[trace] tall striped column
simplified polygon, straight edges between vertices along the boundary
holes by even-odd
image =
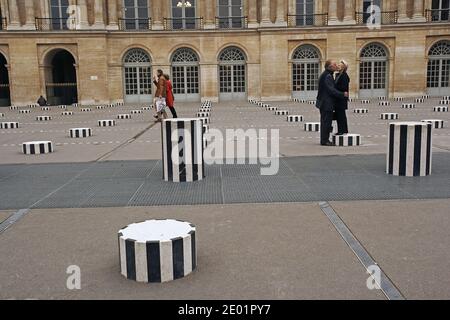
[[[128,279],[139,282],[152,283],[162,283],[171,281],[185,277],[190,274],[196,269],[197,265],[196,227],[188,222],[173,220],[150,220],[140,223],[131,224],[119,231],[118,236],[121,274]]]
[[[387,160],[387,173],[391,175],[412,177],[417,176],[426,176],[431,174],[432,158],[432,124],[419,122],[399,122],[389,124],[389,138]]]
[[[165,181],[176,182],[190,182],[203,180],[205,176],[204,171],[203,150],[204,152],[203,141],[203,124],[201,118],[179,118],[177,119],[168,119],[163,121],[162,126],[162,139],[163,177]]]

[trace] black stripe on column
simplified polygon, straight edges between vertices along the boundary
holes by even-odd
[[[35,154],[36,153],[35,149],[35,145],[34,144],[30,144],[30,152],[31,154]]]
[[[53,152],[52,143],[50,142],[49,141],[48,146],[49,153]]]
[[[191,235],[191,241],[192,259],[192,268],[193,272],[195,270],[197,265],[196,248],[196,235],[195,231],[192,231],[188,233]]]
[[[127,279],[132,280],[136,280],[136,272],[135,251],[135,240],[129,239],[125,240],[126,255],[127,275]]]
[[[422,134],[422,127],[421,125],[417,125],[416,127],[415,125],[414,150],[414,158],[413,175],[416,176],[420,176],[421,170],[421,154]]]
[[[186,167],[186,163],[184,162],[188,159],[185,159],[186,155],[187,142],[186,140],[185,123],[182,121],[178,121],[180,122],[177,122],[179,133],[178,147],[179,155],[178,153],[179,159],[179,174],[180,182],[186,182],[187,178]],[[181,136],[180,132],[184,133]]]
[[[395,140],[394,142],[395,136],[395,125],[393,124],[391,124],[389,130],[389,162],[388,173],[392,175],[393,174],[394,158],[394,150]]]
[[[24,143],[22,146],[23,149],[23,153],[26,154],[27,153],[26,150],[26,146]]]
[[[431,151],[432,145],[431,147],[432,141],[432,125],[430,124],[428,124],[427,129],[428,134],[427,139],[427,149],[426,170],[426,174],[429,175],[431,174]]]
[[[399,171],[399,175],[401,176],[405,176],[406,174],[406,169],[407,149],[407,144],[408,126],[406,125],[401,125],[400,128],[400,152]]]
[[[191,159],[193,174],[193,181],[198,181],[198,163],[199,159],[197,159],[197,149],[201,146],[196,146],[197,136],[197,123],[199,123],[195,120],[191,120]],[[201,129],[203,129],[203,124],[201,124]]]
[[[351,136],[349,136],[348,139],[348,144],[349,146],[353,146],[354,145],[353,141],[353,137]]]
[[[166,125],[165,129],[166,133],[166,140],[167,152],[166,156],[167,158],[168,180],[173,180],[173,171],[172,152],[172,143],[171,139],[172,135],[172,126],[171,128],[172,121],[165,121]]]
[[[175,238],[171,240],[172,242],[173,267],[173,271],[174,279],[179,279],[183,277],[184,277],[184,251],[183,238],[179,237],[180,238]]]
[[[152,242],[146,242],[147,260],[147,264],[148,282],[151,283],[161,283],[161,273],[160,250],[160,243],[156,241]]]

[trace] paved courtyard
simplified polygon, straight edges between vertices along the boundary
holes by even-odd
[[[260,176],[260,164],[217,164],[206,166],[206,180],[189,184],[175,184],[162,181],[160,124],[153,124],[152,111],[132,115],[132,120],[117,120],[117,115],[141,109],[141,105],[97,109],[94,105],[91,112],[80,112],[80,107],[67,107],[75,115],[63,117],[61,109],[53,106],[51,112],[32,107],[29,115],[2,107],[0,122],[15,121],[20,123],[20,129],[0,130],[0,299],[46,298],[59,299],[394,299],[450,299],[450,291],[448,266],[450,262],[449,212],[450,204],[450,113],[433,113],[433,107],[439,105],[439,99],[428,99],[411,109],[401,109],[402,103],[413,102],[412,98],[382,108],[376,100],[363,105],[358,101],[353,102],[348,113],[351,132],[361,134],[363,146],[344,148],[319,146],[319,133],[304,132],[304,123],[320,121],[317,109],[308,103],[284,102],[267,102],[294,115],[304,115],[304,122],[288,123],[286,117],[245,102],[213,104],[210,129],[280,129],[280,156],[279,173],[274,176]],[[190,221],[198,227],[198,269],[187,278],[162,285],[143,285],[125,280],[120,274],[117,245],[117,231],[125,225],[150,218],[172,218]],[[388,123],[393,122],[379,119],[382,112],[399,112],[400,121],[445,120],[445,128],[433,130],[433,175],[423,178],[401,178],[385,175]],[[21,143],[36,140],[52,140],[56,151],[48,155],[28,156],[21,154]],[[377,263],[388,281],[383,290],[369,290],[366,284],[369,276],[366,271],[367,262]],[[73,291],[66,289],[66,268],[78,264],[82,273],[82,289]],[[69,128],[92,127],[94,136],[83,139],[69,139]],[[194,117],[199,108],[199,103],[179,104],[177,112],[183,117]],[[117,127],[97,128],[97,120],[116,119]],[[35,121],[38,115],[51,115],[53,120],[46,122]],[[354,108],[368,108],[369,114],[353,114]]]

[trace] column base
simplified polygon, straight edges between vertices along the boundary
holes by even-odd
[[[398,23],[408,23],[412,22],[412,19],[408,17],[399,17],[398,19]]]
[[[99,30],[105,30],[105,24],[103,23],[94,23],[90,28],[90,29]]]
[[[349,25],[354,25],[356,24],[356,20],[350,17],[351,18],[345,18],[345,16],[342,22],[342,24]]]
[[[119,30],[119,25],[117,24],[110,24],[112,25],[107,25],[106,28],[106,30],[114,31],[115,30]]]
[[[32,30],[36,30],[36,26],[33,22],[33,24],[26,24],[20,27],[22,28],[19,29],[23,30],[27,30],[31,31]]]
[[[254,21],[248,23],[248,28],[259,28],[260,26],[260,24],[256,21],[252,22]]]
[[[329,19],[328,21],[328,25],[342,25],[343,23],[337,19]]]
[[[260,27],[273,27],[274,25],[274,23],[272,21],[268,20],[262,20],[260,24]]]
[[[413,21],[411,22],[426,22],[426,18],[423,15],[419,14],[418,15],[414,15],[411,20]]]
[[[7,25],[7,30],[9,31],[22,30],[20,23],[11,23]]]
[[[152,30],[156,30],[161,31],[159,30],[164,30],[164,26],[162,22],[154,22],[152,25]]]
[[[287,22],[285,21],[275,21],[275,23],[273,25],[277,27],[287,27]]]
[[[216,29],[216,25],[212,22],[206,22],[203,27],[205,28],[203,29],[209,30]]]

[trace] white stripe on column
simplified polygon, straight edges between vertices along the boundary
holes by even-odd
[[[190,122],[185,122],[185,129],[184,133],[185,137],[184,141],[185,143],[185,150],[184,155],[185,159],[186,171],[186,180],[189,181],[193,181],[193,163],[192,144],[192,136],[190,136],[193,134],[192,121],[188,121]],[[186,135],[187,131],[189,134],[187,135],[191,137],[189,137],[189,141],[186,140]]]
[[[427,163],[427,136],[428,128],[426,127],[422,127],[421,140],[421,145],[420,164],[421,162],[420,172],[421,176],[425,176],[427,175],[426,171]],[[432,131],[433,133],[433,128]]]
[[[406,175],[409,176],[413,176],[414,172],[413,167],[414,169],[414,158],[415,138],[416,126],[407,126],[407,144],[406,165]]]
[[[135,254],[136,276],[136,281],[141,282],[148,282],[147,260],[147,256],[146,243],[135,242]]]
[[[121,272],[124,277],[127,277],[127,271],[126,254],[126,250],[125,241],[121,236],[119,240],[120,248],[120,256],[121,268]]]
[[[172,242],[170,241],[161,241],[160,244],[160,250],[161,254],[160,258],[161,266],[161,282],[165,282],[170,281],[174,279],[173,270],[173,259]]]
[[[192,271],[192,245],[191,241],[192,241],[191,235],[186,236],[188,237],[183,238],[183,244],[184,264],[184,274],[185,276],[191,273]]]
[[[162,136],[163,152],[164,170],[164,177],[165,179],[169,179],[168,174],[168,157],[171,156],[167,154],[167,142],[166,144],[167,139],[166,124],[165,122],[162,122]]]
[[[393,170],[393,175],[399,175],[400,159],[400,154],[399,150],[400,146],[400,131],[398,126],[395,126],[394,140],[394,151],[393,149],[394,154],[393,165],[394,163]]]

